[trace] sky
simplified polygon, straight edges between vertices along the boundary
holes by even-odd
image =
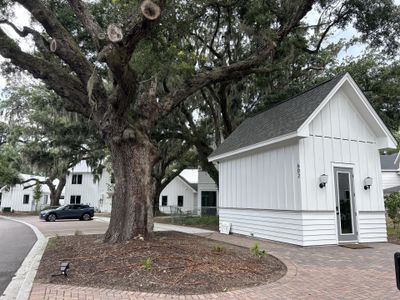
[[[357,32],[352,26],[348,26],[345,30],[337,30],[333,31],[325,43],[325,45],[330,42],[336,42],[340,40],[340,39],[349,40],[355,36],[357,36]],[[14,24],[21,28],[30,24],[30,14],[25,9],[18,5],[14,10],[15,16],[13,19]],[[346,49],[342,49],[340,52],[338,57],[339,61],[342,61],[349,57],[356,57],[361,55],[366,48],[366,44],[357,44]],[[5,25],[0,25],[7,33],[15,39],[20,41],[20,45],[23,50],[28,52],[32,47],[33,43],[26,39],[22,39],[11,29]],[[311,24],[315,24],[319,17],[319,13],[315,10],[310,11],[306,17],[306,21]],[[6,86],[6,82],[5,78],[0,75],[0,92]],[[400,0],[395,0],[395,4],[400,4]],[[4,60],[0,55],[0,63]]]

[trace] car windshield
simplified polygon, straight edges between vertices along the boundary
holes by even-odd
[[[62,210],[68,206],[69,205],[63,205],[65,206],[61,206],[56,209],[57,210]]]

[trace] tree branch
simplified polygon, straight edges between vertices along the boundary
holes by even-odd
[[[66,105],[67,109],[80,113],[86,116],[90,116],[90,108],[85,91],[85,90],[80,81],[58,66],[54,65],[48,61],[23,52],[17,44],[12,39],[8,37],[2,29],[0,29],[0,54],[4,57],[10,59],[13,64],[28,71],[36,78],[42,79],[45,83],[59,95],[67,100]]]
[[[83,1],[79,0],[68,0],[75,14],[91,37],[96,49],[99,50],[101,49],[101,39],[103,35],[105,35],[102,29],[88,9],[86,5]]]
[[[35,19],[41,24],[49,35],[57,41],[57,46],[54,52],[56,55],[66,62],[77,75],[85,87],[93,72],[93,68],[89,62],[82,53],[79,47],[76,43],[71,34],[67,31],[54,14],[54,13],[45,6],[41,0],[15,0],[30,12]]]
[[[39,179],[35,178],[30,178],[30,179],[22,181],[20,184],[22,184],[22,185],[26,183],[34,181],[36,183],[26,186],[24,186],[24,190],[32,187],[36,185],[37,184],[47,184],[46,181],[40,181]]]
[[[286,24],[282,24],[280,28],[276,32],[277,37],[276,41],[269,41],[264,48],[243,61],[239,61],[228,66],[224,66],[218,67],[210,71],[200,72],[189,79],[178,88],[165,96],[161,99],[163,111],[163,115],[167,114],[177,106],[181,102],[199,90],[205,87],[209,84],[236,79],[240,79],[251,74],[264,63],[267,58],[274,54],[278,44],[297,26],[298,26],[301,19],[311,10],[315,0],[304,0],[296,6]]]

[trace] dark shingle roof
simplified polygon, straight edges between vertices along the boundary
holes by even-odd
[[[384,189],[384,193],[387,194],[398,192],[400,192],[400,186],[394,186],[396,187],[392,187]]]
[[[191,183],[182,176],[180,175],[178,175],[180,178],[182,180],[187,184],[192,187],[195,191],[197,191],[198,185],[197,183]]]
[[[313,112],[329,93],[346,74],[343,74],[321,84],[296,96],[278,104],[267,110],[245,120],[211,155],[211,157],[217,156],[232,151],[277,137],[296,131]]]
[[[399,166],[394,164],[395,161],[398,154],[393,154],[391,155],[381,155],[380,157],[381,165],[381,169],[384,170],[391,170],[395,171],[399,169]]]

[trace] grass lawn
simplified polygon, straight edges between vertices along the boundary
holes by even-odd
[[[154,222],[171,224],[187,226],[218,231],[219,229],[219,217],[217,216],[186,216],[182,215],[184,216],[175,216],[159,218],[155,217]]]

